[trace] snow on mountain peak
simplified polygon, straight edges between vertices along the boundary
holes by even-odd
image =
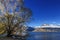
[[[60,28],[60,25],[52,24],[44,24],[40,26],[35,26],[35,28],[43,28],[47,27],[52,28]]]

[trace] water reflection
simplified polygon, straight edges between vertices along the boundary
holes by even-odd
[[[28,36],[27,40],[60,40],[60,32],[31,32],[29,38]]]

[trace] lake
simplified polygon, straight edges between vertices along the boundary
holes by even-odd
[[[28,40],[60,40],[60,32],[29,32],[30,35],[29,36],[27,39]]]

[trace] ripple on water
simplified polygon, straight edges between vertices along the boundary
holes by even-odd
[[[55,33],[57,32],[31,32],[29,38],[28,36],[27,40],[60,40],[60,32]]]

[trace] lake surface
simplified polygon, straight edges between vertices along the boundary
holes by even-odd
[[[30,35],[29,36],[27,39],[28,40],[60,40],[60,32],[29,32]]]

